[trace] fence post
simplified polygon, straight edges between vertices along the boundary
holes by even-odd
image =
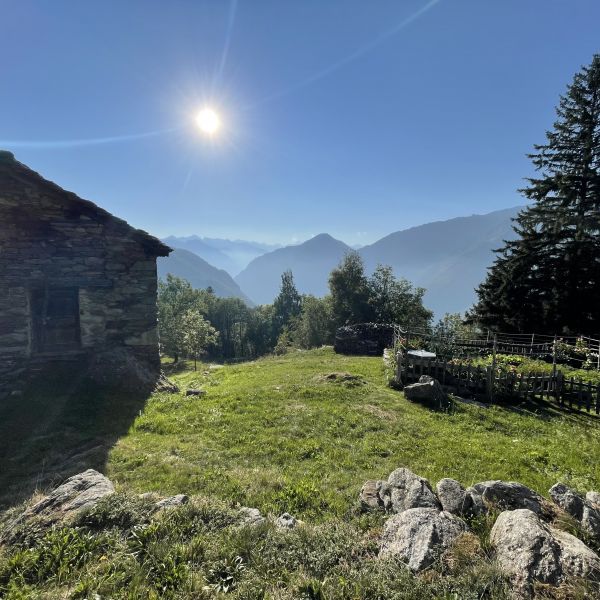
[[[486,369],[486,393],[489,403],[492,404],[494,397],[493,393],[494,377],[494,372],[493,367],[488,366]]]

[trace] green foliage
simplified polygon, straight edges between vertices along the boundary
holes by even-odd
[[[330,296],[320,299],[308,294],[302,297],[302,310],[300,315],[295,324],[293,331],[293,339],[295,344],[304,349],[316,348],[333,342],[334,331],[331,302]]]
[[[372,312],[367,320],[380,323],[397,323],[408,324],[413,327],[427,327],[434,314],[423,306],[424,288],[413,288],[412,284],[405,279],[395,279],[392,268],[388,266],[378,265],[373,274],[367,281],[369,295],[368,302]]]
[[[474,310],[474,318],[487,327],[502,331],[534,331],[551,334],[596,332],[600,330],[597,291],[600,286],[600,55],[595,55],[591,63],[576,74],[565,95],[561,97],[553,130],[546,133],[546,144],[535,146],[535,152],[529,156],[540,176],[528,180],[530,185],[521,191],[532,203],[518,214],[515,227],[518,238],[505,244],[478,291],[479,300]]]
[[[409,323],[414,327],[428,327],[433,314],[423,306],[423,297],[425,292],[424,288],[414,288],[406,279],[395,279],[391,267],[379,265],[370,278],[366,276],[362,259],[356,252],[350,252],[344,258],[338,267],[331,272],[329,280],[332,321],[337,326],[367,322],[392,323]]]
[[[202,315],[198,310],[190,309],[183,314],[181,321],[183,332],[183,349],[189,357],[193,357],[195,369],[197,359],[203,355],[211,345],[216,344],[218,337],[218,333]]]
[[[140,497],[121,493],[114,493],[103,498],[92,508],[80,513],[74,525],[97,531],[115,528],[122,530],[127,530],[148,521],[154,509],[154,502]]]
[[[273,304],[275,324],[277,332],[281,332],[283,328],[291,325],[300,314],[302,307],[302,299],[295,286],[292,272],[288,270],[281,275],[281,286],[280,291]]]
[[[329,277],[329,285],[333,318],[336,326],[365,322],[370,320],[368,279],[365,274],[363,260],[357,252],[348,252],[337,268],[333,269]]]

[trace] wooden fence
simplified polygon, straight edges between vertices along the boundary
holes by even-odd
[[[527,400],[537,399],[554,401],[560,405],[600,414],[600,385],[585,382],[580,379],[566,378],[562,372],[557,370],[552,373],[519,373],[501,368],[485,367],[439,358],[428,360],[410,356],[406,353],[399,352],[397,356],[396,378],[401,384],[406,385],[417,382],[422,375],[428,375],[438,380],[443,387],[461,395],[466,395],[487,402],[516,399]]]

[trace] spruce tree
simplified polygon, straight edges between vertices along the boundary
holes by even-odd
[[[535,151],[529,156],[539,176],[528,179],[529,185],[521,191],[532,203],[520,212],[515,221],[516,240],[505,243],[485,280],[477,290],[479,298],[473,312],[474,319],[488,328],[505,331],[537,331],[549,333],[596,333],[600,331],[600,55],[595,55],[591,63],[576,74],[565,95],[561,97],[553,130],[546,133],[546,143],[534,146]]]

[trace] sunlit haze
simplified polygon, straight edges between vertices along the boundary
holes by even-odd
[[[349,244],[368,244],[391,232],[432,221],[508,208],[525,202],[517,191],[533,170],[526,156],[554,123],[556,102],[574,75],[598,50],[599,0],[550,1],[402,0],[317,2],[232,0],[164,3],[156,0],[96,3],[67,1],[5,0],[0,21],[0,51],[3,58],[0,101],[0,146],[46,177],[156,236],[194,235],[287,244],[325,231]]]

